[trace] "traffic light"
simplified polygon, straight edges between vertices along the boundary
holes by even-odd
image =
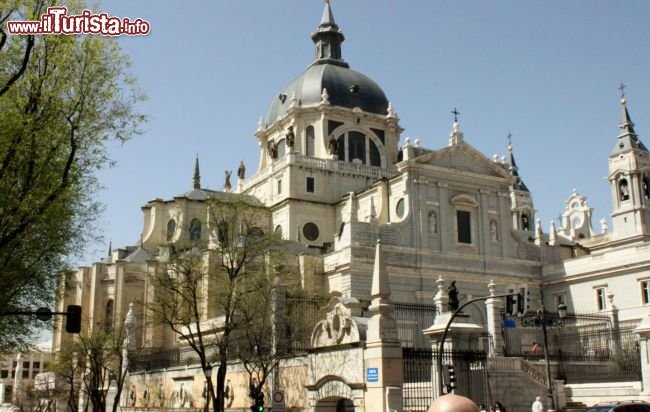
[[[264,395],[263,393],[259,393],[256,398],[254,404],[251,408],[252,412],[263,412],[265,411],[264,402]]]
[[[450,387],[449,393],[453,393],[456,386],[455,370],[453,365],[447,365],[449,373],[449,389]]]
[[[68,305],[66,312],[66,332],[71,333],[79,333],[81,328],[81,314],[82,310],[81,306],[77,305]]]
[[[516,299],[514,295],[508,295],[510,296],[506,296],[506,314],[509,315],[514,315],[515,313],[514,306],[515,308],[515,301]],[[512,293],[514,291],[510,290],[509,289],[508,293]]]

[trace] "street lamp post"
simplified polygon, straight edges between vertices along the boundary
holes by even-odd
[[[442,395],[444,388],[443,376],[442,371],[444,347],[445,341],[452,323],[459,313],[461,313],[462,309],[475,302],[481,301],[485,301],[492,298],[499,298],[518,295],[515,293],[507,293],[509,294],[492,295],[475,298],[469,300],[460,306],[453,312],[446,325],[440,340],[439,345],[437,363],[437,370],[439,389],[439,393]]]
[[[558,317],[547,318],[547,312],[542,303],[535,316],[531,319],[522,318],[522,325],[525,326],[534,325],[542,328],[543,338],[544,359],[546,372],[547,388],[547,395],[549,404],[551,410],[555,410],[555,401],[553,384],[551,374],[548,347],[548,343],[547,326],[563,326],[567,313],[567,309],[565,304],[558,304]]]

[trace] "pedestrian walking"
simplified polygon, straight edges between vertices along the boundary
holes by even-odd
[[[537,396],[535,401],[533,403],[531,409],[532,412],[543,412],[543,405],[541,401],[541,397],[539,396]]]

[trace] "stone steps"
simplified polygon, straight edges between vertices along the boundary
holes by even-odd
[[[567,402],[567,403],[566,407],[562,410],[565,412],[583,412],[587,409],[587,405],[581,402]]]

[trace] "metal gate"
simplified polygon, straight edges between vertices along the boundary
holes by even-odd
[[[434,367],[438,358],[438,352],[428,349],[403,348],[403,369],[404,373],[403,396],[403,412],[423,412],[427,410],[433,401],[433,379]],[[443,365],[453,365],[455,373],[455,388],[454,393],[468,397],[477,403],[489,404],[487,365],[487,351],[468,351],[457,350],[443,352]]]

